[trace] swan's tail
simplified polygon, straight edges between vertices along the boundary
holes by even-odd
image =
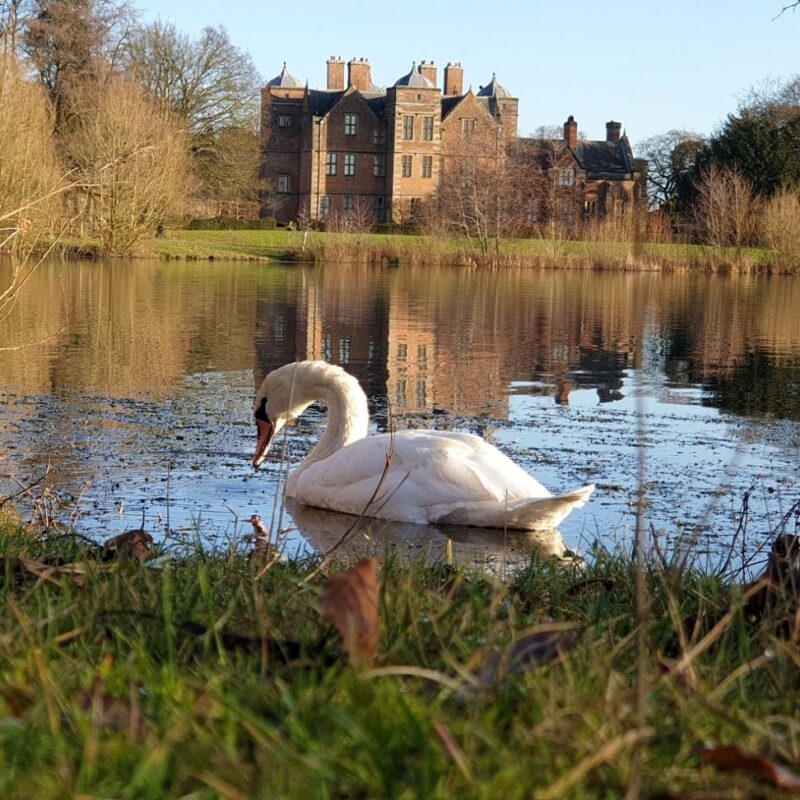
[[[471,504],[467,507],[453,509],[434,521],[449,524],[479,524],[484,527],[507,528],[522,530],[549,530],[555,528],[574,510],[583,506],[596,487],[592,484],[565,494],[532,499],[523,499],[510,501],[506,504],[490,501]],[[476,518],[482,521],[476,523]]]

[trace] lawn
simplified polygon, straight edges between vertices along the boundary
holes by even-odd
[[[505,584],[472,569],[385,559],[374,590],[378,639],[366,645],[356,667],[353,640],[344,651],[342,633],[354,632],[332,612],[331,585],[352,580],[324,576],[347,567],[310,560],[287,564],[231,553],[157,554],[141,562],[118,547],[107,560],[79,539],[57,538],[44,543],[6,516],[0,524],[0,592],[7,611],[0,639],[0,796],[9,800],[72,798],[299,798],[622,798],[630,781],[640,778],[643,798],[779,796],[775,790],[777,764],[796,769],[800,761],[800,689],[796,597],[780,593],[758,613],[734,583],[688,569],[650,568],[646,575],[651,606],[643,629],[646,649],[638,656],[634,620],[634,568],[625,554],[596,553],[584,571],[535,561]],[[741,751],[703,750],[710,744],[735,745],[755,757],[746,763]],[[726,758],[745,772],[726,772],[706,762]],[[644,726],[637,718],[637,673],[645,703]]]

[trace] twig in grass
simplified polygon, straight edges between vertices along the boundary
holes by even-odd
[[[567,774],[536,795],[537,800],[559,800],[563,797],[592,770],[613,758],[626,749],[633,747],[637,747],[655,735],[655,730],[651,727],[644,727],[629,731],[607,742],[600,748],[583,759]]]
[[[50,469],[48,464],[48,466],[44,473],[38,478],[32,482],[24,486],[18,491],[1,499],[0,500],[0,508],[2,508],[9,502],[28,493],[33,488],[47,479]]]

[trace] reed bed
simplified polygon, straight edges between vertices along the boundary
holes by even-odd
[[[794,274],[800,264],[783,249],[716,247],[671,241],[661,222],[653,221],[644,240],[634,239],[629,228],[612,221],[585,229],[582,239],[570,238],[566,232],[548,229],[533,237],[500,239],[484,254],[470,248],[469,243],[456,237],[352,232],[347,233],[310,231],[170,231],[165,239],[150,240],[137,255],[149,257],[201,259],[211,258],[228,259],[256,258],[290,262],[358,263],[390,266],[399,264],[468,267],[539,268],[674,272]]]

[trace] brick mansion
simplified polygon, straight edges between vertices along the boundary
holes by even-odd
[[[261,137],[265,178],[270,188],[265,201],[265,213],[280,220],[322,220],[356,213],[375,222],[414,223],[423,204],[434,199],[449,171],[480,142],[496,162],[526,158],[525,164],[544,165],[555,186],[582,216],[606,214],[611,208],[637,201],[643,197],[647,163],[634,158],[620,122],[607,122],[605,140],[585,141],[578,138],[578,124],[571,115],[563,125],[563,136],[553,140],[518,137],[518,100],[494,78],[476,92],[464,89],[464,69],[460,63],[447,63],[440,86],[436,64],[423,60],[385,90],[372,84],[370,61],[361,58],[348,61],[332,57],[327,62],[327,88],[313,90],[289,73],[286,67],[261,90]],[[541,207],[532,205],[528,215],[533,223],[545,213]]]

